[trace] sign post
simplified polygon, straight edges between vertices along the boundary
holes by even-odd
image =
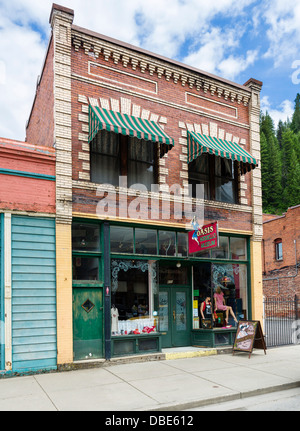
[[[235,351],[249,352],[249,359],[254,348],[263,349],[266,355],[266,346],[262,330],[261,325],[259,321],[243,320],[239,320],[235,340],[233,346],[233,355]]]

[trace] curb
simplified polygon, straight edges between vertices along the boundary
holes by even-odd
[[[147,409],[147,411],[180,411],[198,408],[207,406],[215,404],[220,404],[225,402],[238,400],[271,393],[292,389],[300,387],[300,381],[295,382],[287,383],[281,385],[273,386],[246,392],[239,392],[235,394],[230,395],[226,395],[204,400],[196,400],[178,404],[166,404],[154,409]]]

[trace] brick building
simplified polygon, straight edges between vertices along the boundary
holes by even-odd
[[[44,65],[27,127],[27,141],[45,147],[56,147],[57,342],[58,366],[80,360],[159,351],[161,347],[230,344],[233,330],[216,328],[205,332],[200,327],[200,302],[220,285],[236,315],[260,320],[262,316],[262,281],[261,258],[262,223],[259,121],[261,82],[251,79],[243,85],[237,84],[111,38],[73,25],[74,11],[54,4],[50,16],[52,32]],[[218,222],[219,248],[190,254],[188,247],[188,230],[193,219],[201,226],[214,222]]]
[[[56,280],[55,257],[55,148],[28,144],[30,143],[0,138],[0,322],[0,374],[21,373],[30,371],[55,369],[57,364],[56,345]]]
[[[279,295],[286,297],[300,296],[300,274],[298,269],[300,257],[300,205],[291,207],[281,216],[263,214],[263,259],[262,263],[263,269],[263,292],[266,297],[276,297]]]

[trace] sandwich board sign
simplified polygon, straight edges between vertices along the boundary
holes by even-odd
[[[266,346],[260,322],[259,321],[245,320],[239,320],[236,334],[235,339],[233,346],[233,355],[235,351],[245,352],[249,352],[249,359],[254,348],[263,349],[266,355]]]

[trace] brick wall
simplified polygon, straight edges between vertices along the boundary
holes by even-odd
[[[51,180],[43,179],[43,176],[55,176],[55,152],[52,148],[47,150],[43,147],[33,146],[29,144],[0,138],[0,170],[2,169],[0,176],[0,210],[14,210],[55,214],[55,181]],[[30,177],[30,174],[36,174],[42,176],[37,178]]]
[[[178,184],[183,188],[188,183],[187,144],[187,129],[237,142],[250,153],[249,109],[247,99],[243,99],[239,91],[233,88],[220,90],[217,83],[198,82],[187,75],[174,72],[167,63],[161,69],[146,58],[144,63],[126,57],[126,48],[122,55],[108,49],[99,54],[94,45],[80,44],[74,35],[72,53],[72,166],[74,186],[73,191],[73,212],[95,214],[99,199],[96,195],[96,185],[90,186],[90,159],[88,139],[88,104],[91,102],[108,109],[121,111],[133,115],[143,116],[149,119],[154,118],[175,141],[175,147],[160,160],[159,180],[160,186]],[[251,231],[252,227],[251,200],[251,173],[241,176],[239,195],[242,206],[232,206],[216,202],[206,209],[206,221],[219,220],[219,227]],[[169,221],[178,221],[171,216]],[[250,97],[245,89],[244,94]]]
[[[289,208],[285,214],[273,218],[268,215],[264,215],[263,234],[263,282],[264,294],[267,296],[275,296],[279,294],[284,295],[300,295],[300,269],[296,267],[296,254],[298,265],[300,260],[300,205]],[[282,239],[282,244],[283,256],[282,260],[276,260],[275,251],[275,239]],[[294,277],[297,273],[298,271],[298,276]],[[294,241],[296,241],[296,250],[295,245]],[[274,280],[269,280],[271,278]]]
[[[45,62],[39,82],[37,86],[36,93],[32,108],[26,129],[26,141],[35,145],[52,147],[54,143],[54,110],[53,112],[54,105],[53,82],[53,54],[54,50],[53,39],[51,39]]]

